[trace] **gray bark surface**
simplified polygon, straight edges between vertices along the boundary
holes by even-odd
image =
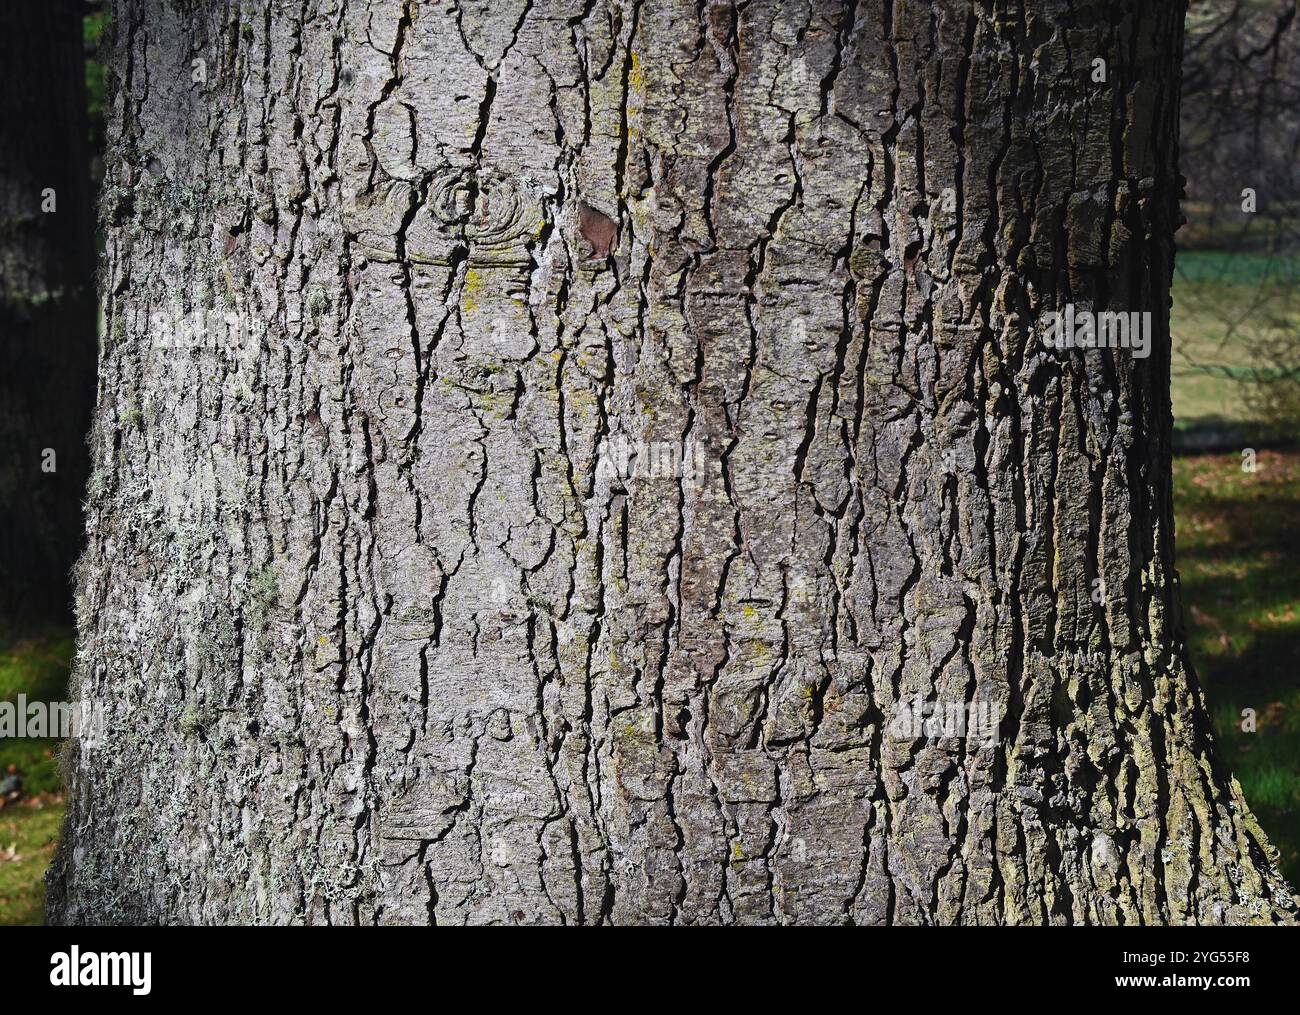
[[[63,922],[558,923],[1230,923],[1290,921],[1294,908],[1270,848],[1213,748],[1209,719],[1183,649],[1171,516],[1168,304],[1180,180],[1175,167],[1181,4],[1056,0],[1019,5],[903,0],[342,2],[198,5],[118,0],[105,213],[110,226],[103,288],[109,325],[94,436],[90,548],[80,575],[78,693],[108,705],[107,746],[75,755],[68,830],[51,879],[51,916]],[[1154,354],[1046,350],[1034,322],[1068,302],[1154,314]],[[889,735],[890,717],[915,697],[992,704],[1000,741]],[[152,315],[176,307],[247,315],[252,334],[163,352]],[[621,436],[636,447],[637,476],[609,462]]]

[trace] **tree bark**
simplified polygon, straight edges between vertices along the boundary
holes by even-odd
[[[951,0],[368,3],[184,7],[153,0],[119,0],[105,213],[111,223],[103,291],[110,325],[95,426],[89,548],[80,587],[79,693],[107,706],[107,746],[77,753],[67,832],[51,881],[51,915],[64,922],[559,923],[1222,923],[1290,921],[1294,908],[1271,849],[1214,751],[1209,721],[1183,648],[1171,517],[1168,305],[1180,181],[1175,165],[1182,5],[1089,0],[987,5]],[[1045,348],[1038,324],[1066,304],[1153,314],[1153,355]],[[894,721],[918,694],[927,703],[993,708],[999,737],[898,736]],[[157,314],[236,313],[251,323],[160,356]]]
[[[0,577],[0,619],[70,620],[72,595],[70,575],[83,543],[81,501],[89,466],[85,438],[94,401],[95,333],[92,233],[81,5],[70,0],[5,4],[0,20]]]

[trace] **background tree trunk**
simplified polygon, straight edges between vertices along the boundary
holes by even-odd
[[[958,2],[615,2],[307,3],[197,12],[154,0],[121,0],[106,198],[108,340],[95,428],[90,548],[80,589],[80,693],[108,705],[107,748],[77,756],[68,830],[52,880],[51,915],[62,921],[885,923],[1243,922],[1287,919],[1293,907],[1267,844],[1213,750],[1209,722],[1182,649],[1170,498],[1168,296],[1180,182],[1175,169],[1181,5],[1057,0],[1007,8]],[[1154,314],[1154,353],[1052,351],[1035,337],[1042,315],[1067,303]],[[891,736],[889,722],[918,693],[931,703],[991,702],[1000,740]],[[180,310],[238,314],[253,325],[167,343],[154,315]]]
[[[81,5],[70,0],[5,4],[0,17],[0,577],[0,618],[66,619],[71,611],[70,573],[83,544],[81,501],[89,465],[85,439],[94,400],[95,338],[92,233]]]

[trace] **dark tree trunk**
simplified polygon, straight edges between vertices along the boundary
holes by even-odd
[[[80,590],[80,692],[108,705],[108,747],[78,757],[67,837],[52,879],[52,916],[65,921],[736,923],[1210,923],[1288,920],[1293,907],[1265,840],[1221,765],[1181,640],[1170,499],[1168,296],[1180,184],[1176,168],[1180,4],[1084,0],[986,5],[955,0],[686,2],[315,3],[188,15],[163,2],[121,0],[108,176],[107,346],[96,425],[90,549]],[[1043,316],[1068,304],[1153,314],[1153,355],[1048,349],[1038,335]],[[918,694],[929,704],[990,707],[999,740],[901,734],[895,720]],[[156,313],[242,313],[252,324],[161,358]]]
[[[0,619],[70,617],[72,598],[70,572],[83,543],[81,504],[89,464],[85,440],[93,404],[96,349],[92,242],[81,4],[69,0],[26,0],[5,4],[0,15]]]

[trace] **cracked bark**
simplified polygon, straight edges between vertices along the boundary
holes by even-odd
[[[68,830],[51,879],[51,915],[64,922],[599,923],[1204,923],[1290,920],[1294,908],[1269,846],[1214,752],[1208,719],[1182,645],[1170,499],[1168,298],[1177,207],[1179,5],[1049,0],[1024,7],[956,2],[539,2],[233,4],[204,14],[156,0],[118,0],[104,294],[110,326],[94,434],[90,548],[81,573],[79,693],[108,703],[108,748],[75,757]],[[1030,335],[1041,314],[1070,303],[1154,314],[1154,354],[1052,352]],[[890,737],[885,724],[918,693],[930,701],[992,702],[1000,742]],[[150,315],[176,306],[248,313],[253,336],[158,356]],[[700,467],[627,479],[600,456],[619,437],[683,453]],[[196,57],[207,60],[208,86],[190,86]],[[1091,83],[1093,57],[1107,59],[1108,81]]]

